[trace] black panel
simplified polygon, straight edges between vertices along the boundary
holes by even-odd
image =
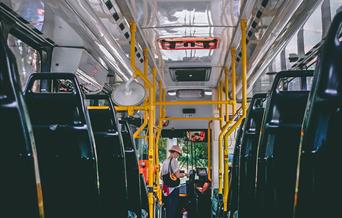
[[[211,68],[205,68],[200,67],[196,68],[170,68],[171,77],[173,81],[181,82],[196,81],[208,81],[210,78]]]
[[[183,108],[182,112],[183,110],[183,114],[195,114],[196,112],[195,108]]]

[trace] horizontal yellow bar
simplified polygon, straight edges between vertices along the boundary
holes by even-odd
[[[136,137],[133,138],[143,139],[146,139],[147,136],[138,136]]]
[[[87,109],[92,110],[102,110],[109,109],[109,106],[87,106]]]
[[[220,118],[218,117],[163,117],[165,118],[161,118],[161,120],[220,120]]]
[[[208,104],[213,105],[230,104],[234,102],[232,100],[226,101],[213,101],[209,100],[211,101],[170,101],[160,102],[156,102],[156,105],[188,105],[203,105]]]
[[[121,111],[134,110],[148,110],[148,107],[146,106],[115,106],[115,110],[117,111]]]

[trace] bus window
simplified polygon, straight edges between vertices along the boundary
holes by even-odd
[[[21,84],[23,90],[27,81],[27,80],[32,73],[35,73],[40,72],[41,68],[41,60],[40,53],[19,39],[14,36],[10,34],[9,33],[7,43],[10,49],[14,55],[16,59],[17,66],[20,78]]]

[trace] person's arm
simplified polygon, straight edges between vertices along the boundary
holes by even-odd
[[[171,164],[172,168],[174,171],[175,176],[178,178],[182,178],[186,176],[186,175],[185,173],[181,173],[179,167],[178,161],[176,159],[172,159],[172,163]]]
[[[180,170],[177,171],[173,174],[175,174],[177,178],[182,178],[186,176],[186,174],[185,173],[181,173]]]

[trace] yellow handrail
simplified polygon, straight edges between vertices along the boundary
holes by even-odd
[[[224,187],[223,191],[224,191],[223,195],[224,197],[223,198],[224,208],[227,208],[227,201],[226,201],[228,194],[228,189],[227,187],[229,186],[228,170],[229,166],[227,165],[229,164],[228,161],[228,138],[224,137],[228,128],[229,128],[230,123],[231,123],[229,119],[229,112],[228,105],[226,105],[226,124],[224,128],[222,136],[224,139],[224,180],[223,178],[224,183]],[[228,68],[225,68],[225,79],[226,87],[225,92],[226,96],[226,100],[228,100],[229,96],[229,91],[228,72]]]
[[[134,78],[139,77],[144,81],[145,85],[145,87],[149,87],[148,88],[152,86],[151,82],[147,79],[149,78],[143,74],[136,66],[135,60],[135,56],[136,38],[135,39],[136,31],[136,24],[135,22],[131,22],[130,25],[131,40],[130,49],[130,65],[134,72]],[[146,62],[146,59],[145,60]]]
[[[221,195],[222,195],[223,191],[223,178],[222,159],[222,155],[223,151],[222,142],[222,138],[223,134],[225,131],[223,128],[223,109],[222,105],[219,105],[218,110],[219,108],[219,116],[221,119],[219,120],[220,126],[220,132],[218,142],[218,169],[219,187],[218,194]],[[218,100],[221,101],[222,99],[222,86],[221,81],[219,81],[218,88]]]
[[[109,107],[110,106],[87,106],[87,109],[90,110],[106,110],[107,109],[108,111]]]
[[[136,131],[133,135],[134,138],[137,138],[140,134],[146,127],[148,123],[148,117],[146,113],[147,113],[145,110],[143,118],[144,119],[143,123]],[[146,47],[143,51],[144,63],[144,76],[147,77],[148,73],[148,50]],[[144,101],[144,105],[143,107],[147,110],[148,109],[147,102],[148,104],[147,100]],[[145,85],[146,85],[145,81],[144,84]]]
[[[155,177],[155,187],[158,199],[159,204],[161,205],[162,203],[162,193],[160,188],[159,179],[160,172],[159,159],[159,143],[161,135],[162,128],[163,126],[163,122],[162,118],[164,117],[164,112],[162,107],[160,105],[159,110],[159,119],[157,132],[156,136],[155,149],[155,164],[156,168]],[[159,81],[159,100],[162,101],[164,96],[164,91],[162,87],[162,83],[163,82]]]
[[[154,195],[153,191],[154,177],[154,146],[155,141],[154,138],[155,112],[155,83],[154,81],[151,87],[150,85],[149,92],[149,111],[148,132],[148,194],[149,212],[150,218],[154,218]],[[156,72],[156,68],[154,66],[152,70],[153,79],[155,79]]]
[[[160,119],[165,120],[175,120],[173,121],[180,120],[189,120],[187,121],[192,120],[190,121],[199,120],[221,120],[221,118],[219,117],[164,117]]]
[[[156,105],[160,106],[162,105],[169,106],[186,105],[218,105],[229,104],[233,102],[231,101],[227,101],[219,100],[215,101],[211,100],[202,100],[196,101],[193,100],[189,101],[168,101],[156,102]]]
[[[229,138],[229,137],[236,129],[241,124],[247,113],[247,54],[246,43],[246,39],[247,21],[244,19],[242,19],[240,24],[241,28],[241,35],[242,33],[241,39],[242,61],[242,106],[241,104],[242,110],[242,114],[239,118],[227,132],[225,136],[225,137]],[[228,186],[225,187],[226,191],[227,192],[225,197],[224,198],[224,211],[227,212],[228,210],[229,194],[229,183],[227,183]],[[229,181],[229,175],[228,168],[226,172],[225,171],[227,181]],[[231,74],[235,76],[235,68],[231,68],[234,69]],[[234,86],[233,90],[235,93],[235,84],[232,86]],[[238,111],[234,114],[238,115]],[[234,84],[235,82],[235,77],[233,82]],[[235,58],[232,59],[235,60]]]
[[[232,62],[231,65],[232,72],[231,76],[232,82],[232,112],[235,113],[236,109],[236,48],[232,48],[231,51]]]
[[[207,151],[208,155],[208,177],[209,181],[212,181],[212,173],[211,169],[212,171],[211,156],[211,125],[212,121],[211,119],[208,123],[208,127],[207,138],[208,140],[207,145],[208,153]]]

